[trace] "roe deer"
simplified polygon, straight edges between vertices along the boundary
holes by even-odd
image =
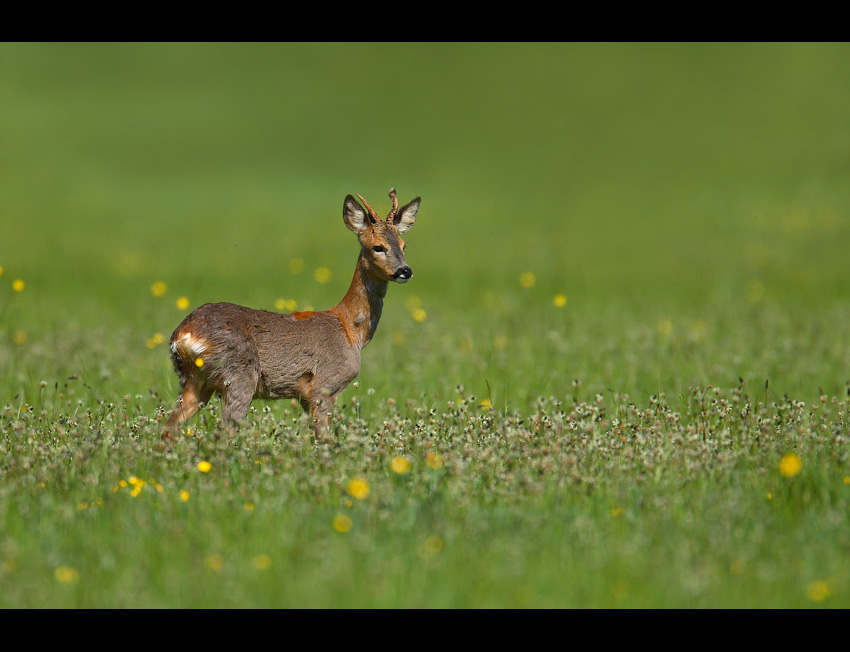
[[[328,420],[337,396],[360,372],[361,349],[372,339],[378,324],[389,280],[405,284],[413,274],[404,257],[404,241],[398,236],[409,230],[415,221],[420,203],[419,196],[400,209],[394,187],[389,192],[393,207],[384,222],[359,194],[366,211],[350,194],[344,199],[343,218],[346,226],[358,236],[360,251],[351,285],[343,299],[333,308],[323,311],[282,314],[225,303],[205,304],[191,312],[175,330],[171,338],[172,359],[183,391],[176,407],[166,422],[163,440],[177,435],[180,424],[194,415],[217,391],[223,400],[223,424],[230,430],[247,415],[253,398],[298,398],[303,409],[309,412],[317,437],[328,425]]]

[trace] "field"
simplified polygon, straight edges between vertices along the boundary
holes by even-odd
[[[850,243],[850,47],[846,44],[0,44],[0,608],[845,608],[850,606],[850,282],[846,258]],[[403,201],[423,197],[417,223],[405,237],[412,282],[390,286],[377,336],[363,352],[362,374],[338,399],[331,432],[317,441],[296,402],[254,401],[248,425],[229,439],[217,425],[222,404],[213,400],[170,447],[159,436],[179,390],[167,350],[171,331],[194,306],[217,300],[284,312],[332,307],[347,290],[359,248],[340,218],[345,194],[359,193],[385,215],[391,185]]]

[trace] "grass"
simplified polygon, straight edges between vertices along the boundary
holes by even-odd
[[[200,607],[699,607],[847,607],[850,602],[850,471],[846,420],[850,367],[847,244],[848,51],[844,44],[615,45],[463,44],[421,45],[7,44],[0,46],[0,167],[0,605],[7,608]],[[258,308],[328,308],[342,298],[353,271],[357,247],[338,217],[344,195],[359,191],[378,211],[391,185],[403,201],[422,195],[421,215],[406,240],[412,283],[390,287],[378,334],[363,354],[362,375],[338,400],[332,436],[316,441],[296,404],[255,401],[249,426],[229,440],[217,430],[220,405],[214,400],[171,448],[161,448],[159,434],[178,391],[166,340],[189,309],[206,301],[231,301]]]

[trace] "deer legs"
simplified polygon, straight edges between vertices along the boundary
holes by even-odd
[[[167,420],[162,439],[169,439],[177,435],[180,424],[195,415],[200,409],[202,404],[207,403],[213,394],[214,389],[206,387],[199,387],[197,383],[194,379],[190,379],[185,386],[177,406]]]

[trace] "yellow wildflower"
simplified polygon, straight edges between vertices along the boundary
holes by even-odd
[[[24,344],[27,339],[27,333],[23,330],[18,330],[12,337],[13,343],[19,346]]]
[[[326,283],[330,280],[331,276],[331,270],[326,267],[322,266],[317,268],[314,272],[314,278],[320,283]]]
[[[54,574],[55,579],[61,583],[68,584],[77,582],[79,579],[79,573],[75,568],[67,566],[60,566],[55,569]]]
[[[20,279],[15,279],[12,283],[12,289],[16,292],[20,292],[24,289],[25,285],[24,281]]]
[[[208,556],[204,560],[204,564],[207,569],[217,572],[223,568],[224,562],[222,556],[217,554],[213,554]]]
[[[268,569],[271,565],[272,561],[269,555],[265,554],[261,554],[254,557],[252,561],[252,565],[259,570],[264,570]]]
[[[291,312],[296,310],[297,306],[297,301],[294,299],[290,299],[278,298],[275,302],[275,306],[277,310],[282,311]]]
[[[397,456],[392,459],[390,463],[390,467],[393,472],[399,474],[404,474],[408,472],[410,468],[411,464],[409,460],[405,457]]]
[[[425,310],[421,308],[416,308],[411,313],[413,318],[416,322],[421,323],[425,321],[427,317],[427,314]]]
[[[820,581],[816,581],[809,584],[806,590],[806,594],[809,599],[816,602],[821,602],[827,599],[833,592],[827,582]]]
[[[370,487],[368,482],[361,478],[355,478],[348,483],[347,488],[348,493],[354,498],[360,500],[366,499],[370,493]]]
[[[199,368],[203,367],[205,363],[204,364],[204,359],[201,357],[197,357],[195,360],[195,365]]]
[[[781,474],[786,477],[792,477],[798,474],[802,468],[802,463],[800,457],[793,453],[786,453],[781,459],[779,463],[779,469]]]
[[[180,498],[181,502],[187,502],[190,498],[190,492],[186,491],[187,490],[182,490],[180,493]]]
[[[211,464],[207,461],[201,461],[197,466],[198,470],[202,472],[203,473],[205,473],[209,472],[211,468]]]
[[[147,347],[151,349],[162,343],[164,340],[164,336],[160,333],[155,333],[152,337],[148,339],[146,343]]]
[[[426,456],[425,460],[427,465],[433,470],[437,470],[443,467],[443,459],[439,453],[429,452]]]
[[[190,303],[188,298],[184,296],[180,296],[176,301],[177,308],[184,311],[188,307]]]
[[[670,336],[673,330],[673,324],[671,320],[667,319],[660,319],[657,324],[657,331],[660,336],[665,337]]]
[[[338,532],[343,533],[347,533],[351,529],[352,525],[352,520],[347,515],[339,514],[333,518],[332,524],[333,528]]]
[[[555,307],[564,307],[567,303],[567,299],[566,295],[560,293],[555,295],[553,299],[553,303]]]
[[[531,271],[527,271],[520,274],[519,281],[520,285],[525,288],[528,289],[532,288],[536,282],[536,276]]]
[[[167,291],[167,284],[162,281],[157,281],[152,284],[150,289],[152,294],[156,297],[160,297],[164,295]]]
[[[436,535],[432,535],[427,537],[422,546],[421,555],[424,558],[432,557],[441,551],[444,544],[442,539]]]

